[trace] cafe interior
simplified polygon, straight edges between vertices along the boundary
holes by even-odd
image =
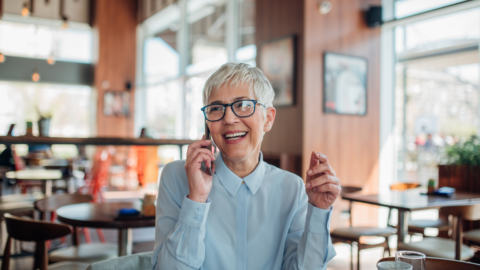
[[[274,88],[275,125],[264,136],[261,149],[264,161],[306,179],[312,151],[326,154],[340,181],[342,192],[334,203],[330,223],[330,236],[337,255],[328,264],[327,269],[387,269],[386,262],[398,261],[402,250],[423,253],[423,269],[480,269],[480,140],[477,136],[480,130],[480,0],[87,0],[0,0],[0,249],[1,269],[109,269],[113,261],[122,259],[138,262],[138,269],[153,269],[150,260],[154,246],[156,201],[162,169],[170,162],[185,159],[190,144],[201,139],[205,132],[202,93],[206,80],[220,67],[227,62],[244,63],[260,68]]]

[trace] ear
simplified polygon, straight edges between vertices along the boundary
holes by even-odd
[[[276,114],[276,110],[274,107],[270,107],[265,110],[267,110],[266,115],[263,131],[265,132],[269,132],[271,129],[273,125],[275,118]]]

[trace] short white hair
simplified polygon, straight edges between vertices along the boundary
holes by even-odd
[[[237,86],[242,84],[246,84],[249,86],[249,90],[253,92],[257,100],[268,108],[269,107],[274,107],[272,103],[275,95],[274,91],[269,81],[260,69],[244,63],[226,63],[213,73],[206,82],[203,91],[203,105],[206,106],[211,95],[217,92],[222,85],[228,84],[231,86]]]

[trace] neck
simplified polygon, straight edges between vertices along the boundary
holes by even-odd
[[[238,176],[238,177],[243,178],[247,176],[253,172],[257,166],[259,162],[259,149],[243,159],[239,160],[233,160],[222,154],[222,158],[226,166],[234,173]]]

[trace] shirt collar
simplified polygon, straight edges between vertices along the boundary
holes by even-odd
[[[243,179],[239,177],[228,168],[224,162],[220,152],[215,161],[215,174],[224,187],[229,192],[231,196],[235,197],[243,181],[247,186],[254,196],[262,184],[264,178],[265,172],[265,166],[263,162],[263,155],[260,151],[259,158],[259,162],[257,166],[254,171]]]

